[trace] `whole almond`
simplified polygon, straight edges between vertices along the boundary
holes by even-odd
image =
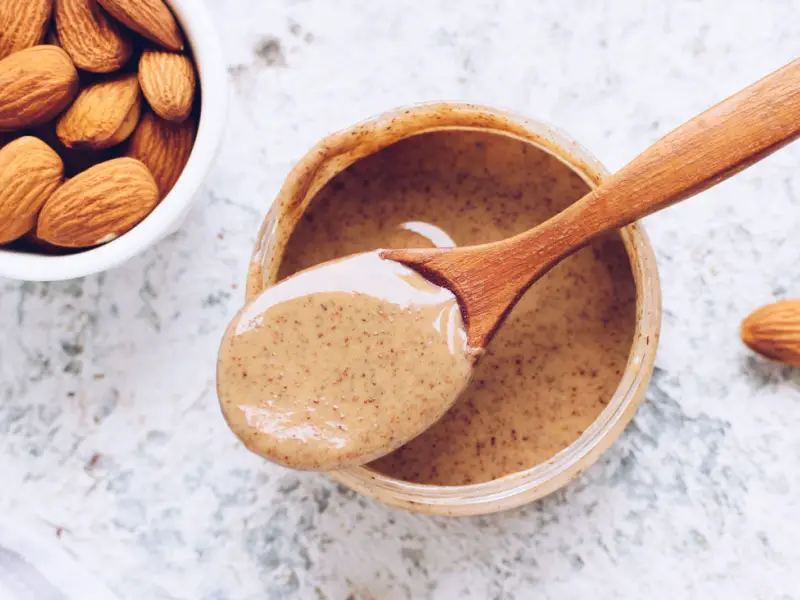
[[[113,146],[122,142],[132,133],[138,121],[141,109],[141,97],[135,72],[113,76],[109,79],[95,83],[82,90],[70,108],[60,118],[55,131],[66,147],[99,150]]]
[[[12,241],[22,236],[33,228],[40,210],[51,195],[61,183],[63,176],[63,166],[61,158],[45,143],[35,137],[27,136],[16,139],[0,149],[0,245]]]
[[[177,51],[183,49],[183,37],[177,22],[166,4],[161,0],[97,0],[101,5],[114,17],[128,27],[152,41],[168,49]]]
[[[178,53],[154,50],[144,50],[139,62],[139,82],[143,93],[154,112],[160,117],[169,121],[180,122],[186,119],[191,112],[196,86],[196,81],[193,64],[187,56]]]
[[[46,122],[54,118],[68,106],[78,91],[79,85],[78,74],[69,56],[59,47],[48,45],[41,45],[16,52],[0,61],[0,131],[14,131]]]
[[[743,322],[741,328],[741,336],[744,343],[752,350],[768,358],[783,362],[789,365],[800,367],[800,300],[785,300],[761,307],[749,315]]]
[[[39,44],[45,37],[52,8],[52,0],[0,0],[0,60],[20,50]]]
[[[159,187],[161,200],[165,197],[176,183],[188,160],[194,143],[196,128],[194,121],[190,118],[181,123],[168,122],[147,110],[129,141],[125,155],[140,160],[150,169]]]
[[[128,35],[101,9],[96,0],[55,0],[55,21],[61,45],[72,58],[77,67],[90,72],[105,73],[118,70],[125,64],[132,54],[132,45]]]
[[[39,216],[36,235],[41,240],[62,247],[89,247],[108,242],[130,230],[147,216],[158,203],[158,189],[151,173],[143,163],[131,158],[123,157],[100,163],[64,183],[46,202]]]

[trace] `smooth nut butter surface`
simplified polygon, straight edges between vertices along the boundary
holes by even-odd
[[[229,326],[221,346],[218,367],[218,392],[224,414],[232,429],[251,450],[275,462],[298,469],[329,470],[364,464],[395,449],[428,428],[450,407],[468,382],[472,367],[460,312],[452,292],[431,284],[409,268],[380,258],[374,251],[329,263],[297,274],[268,289],[243,308]]]
[[[394,477],[420,483],[459,485],[491,480],[544,462],[576,440],[599,415],[615,391],[625,367],[635,328],[635,288],[628,257],[618,235],[605,238],[569,257],[533,286],[519,302],[476,366],[470,384],[442,419],[414,440],[372,464],[372,468]],[[290,239],[281,268],[282,277],[331,259],[378,248],[467,245],[495,241],[523,231],[543,221],[584,195],[590,187],[562,161],[528,143],[496,133],[452,130],[422,134],[403,140],[355,163],[325,186],[317,195]]]

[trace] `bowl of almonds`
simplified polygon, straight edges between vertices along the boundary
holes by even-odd
[[[221,140],[226,111],[227,83],[221,48],[210,16],[199,0],[0,0],[0,275],[19,279],[43,281],[74,278],[111,268],[151,246],[180,226]]]

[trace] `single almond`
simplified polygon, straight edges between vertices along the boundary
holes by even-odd
[[[161,200],[167,195],[176,183],[189,159],[194,142],[197,127],[191,118],[181,123],[168,122],[147,110],[129,141],[125,155],[140,160],[150,169],[159,187]]]
[[[167,5],[161,0],[97,0],[110,14],[129,28],[150,40],[170,50],[178,51],[183,49],[183,37],[178,24]]]
[[[61,158],[46,144],[35,137],[25,136],[12,141],[0,150],[0,244],[8,243],[22,236],[33,228],[40,210],[51,195],[61,183],[63,176],[63,164]]]
[[[41,45],[16,52],[0,61],[0,131],[14,131],[41,124],[54,118],[68,106],[75,96],[79,88],[78,74],[69,56],[59,47],[48,45]]]
[[[52,8],[52,0],[0,0],[0,60],[20,50],[39,44],[45,37]]]
[[[193,64],[187,56],[179,53],[155,50],[144,50],[139,62],[139,82],[143,93],[154,112],[160,117],[169,121],[180,122],[186,119],[191,111],[196,89],[196,80]]]
[[[134,130],[141,111],[141,96],[135,72],[113,76],[109,79],[95,83],[83,89],[70,107],[60,118],[56,128],[57,135],[67,147],[100,150],[119,144],[127,138]]]
[[[61,45],[72,58],[77,67],[90,72],[105,73],[118,70],[127,62],[132,53],[132,45],[128,35],[105,12],[95,0],[55,0],[55,21]]]
[[[784,300],[761,307],[749,315],[743,322],[741,328],[741,336],[744,343],[752,350],[768,358],[794,366],[800,367],[800,300]]]
[[[151,173],[142,162],[124,156],[101,163],[65,182],[46,202],[39,216],[36,235],[41,240],[62,247],[89,247],[108,242],[127,232],[144,219],[158,203],[158,187]]]

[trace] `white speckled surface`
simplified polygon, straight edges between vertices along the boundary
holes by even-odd
[[[214,389],[215,351],[224,325],[241,300],[246,261],[260,220],[288,169],[315,141],[332,130],[396,105],[432,99],[467,100],[506,107],[552,122],[579,139],[613,170],[683,120],[800,54],[799,0],[574,1],[507,2],[436,0],[421,2],[209,0],[229,56],[232,108],[226,142],[184,230],[116,271],[79,281],[46,285],[0,281],[0,510],[7,516],[51,527],[53,537],[127,600],[499,598],[800,598],[797,569],[800,558],[800,373],[754,359],[738,341],[738,323],[752,308],[777,298],[800,296],[800,146],[791,147],[697,199],[647,220],[661,267],[665,313],[656,374],[644,404],[621,440],[587,473],[560,493],[527,508],[490,517],[453,520],[400,513],[355,496],[318,475],[293,473],[265,463],[240,447],[219,416]]]

